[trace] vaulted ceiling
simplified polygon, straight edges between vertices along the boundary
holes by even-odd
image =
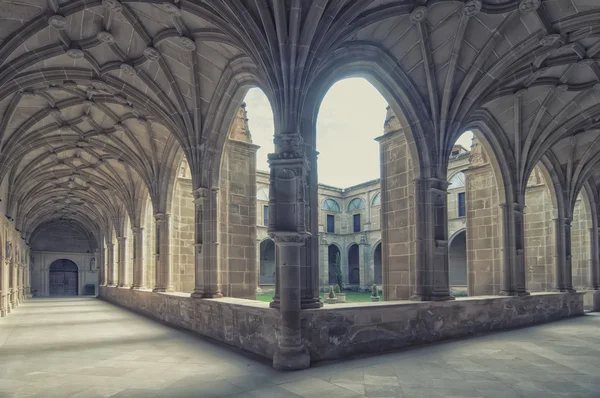
[[[413,136],[423,176],[445,177],[448,154],[456,138],[467,128],[478,128],[494,150],[517,201],[523,193],[530,173],[540,160],[555,172],[560,189],[573,198],[584,185],[597,194],[600,181],[598,129],[600,125],[600,4],[595,0],[409,0],[224,0],[220,1],[178,0],[7,0],[0,5],[0,177],[8,187],[7,212],[27,239],[41,225],[70,222],[98,237],[122,230],[128,216],[133,226],[140,223],[148,194],[156,212],[168,212],[172,182],[184,153],[189,163],[195,188],[213,183],[225,137],[246,88],[259,84],[272,102],[277,132],[299,128],[324,85],[349,74],[365,75],[381,90]]]

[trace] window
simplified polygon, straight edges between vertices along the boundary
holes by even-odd
[[[265,205],[264,207],[263,205],[263,224],[264,226],[268,226],[269,222],[269,206]]]
[[[360,214],[356,214],[354,215],[353,216],[353,232],[360,232],[361,228],[360,221]]]
[[[382,205],[381,204],[381,194],[379,191],[374,197],[372,201],[372,205],[373,207]]]
[[[334,215],[327,215],[327,233],[335,233],[335,219]]]
[[[466,216],[465,197],[465,192],[461,192],[457,194],[458,204],[458,216],[460,217],[464,217]]]
[[[335,200],[331,199],[327,199],[323,202],[322,206],[322,210],[330,211],[335,212],[341,212],[340,207],[338,203]]]
[[[465,186],[465,177],[463,172],[458,172],[460,173],[455,174],[449,181],[450,186],[448,187],[451,189],[460,188]]]
[[[348,206],[348,211],[351,211],[363,209],[365,206],[364,207],[364,202],[362,199],[358,198],[355,198],[351,200]]]
[[[257,199],[263,201],[269,201],[269,196],[268,189],[266,188],[262,188],[257,191]]]

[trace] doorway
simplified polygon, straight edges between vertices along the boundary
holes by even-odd
[[[49,296],[78,296],[78,267],[73,261],[66,259],[55,260],[50,266],[49,273]]]

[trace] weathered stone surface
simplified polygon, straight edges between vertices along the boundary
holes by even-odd
[[[345,357],[363,353],[378,353],[414,345],[470,335],[476,333],[528,326],[583,314],[583,293],[540,293],[522,297],[490,297],[464,298],[446,302],[414,302],[338,304],[335,308],[326,307],[301,311],[302,336],[312,362]],[[100,298],[178,327],[184,328],[225,343],[268,358],[273,358],[279,340],[280,320],[279,311],[270,308],[264,303],[230,298],[195,300],[184,294],[154,293],[150,292],[100,287]]]

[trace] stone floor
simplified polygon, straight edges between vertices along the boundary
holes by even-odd
[[[491,397],[600,397],[600,315],[591,315],[545,325],[422,347],[379,356],[319,364],[305,371],[286,373],[273,370],[268,362],[184,331],[177,330],[96,299],[75,298],[71,299],[34,299],[20,306],[7,318],[0,320],[0,397],[249,397],[273,398],[278,397]]]

